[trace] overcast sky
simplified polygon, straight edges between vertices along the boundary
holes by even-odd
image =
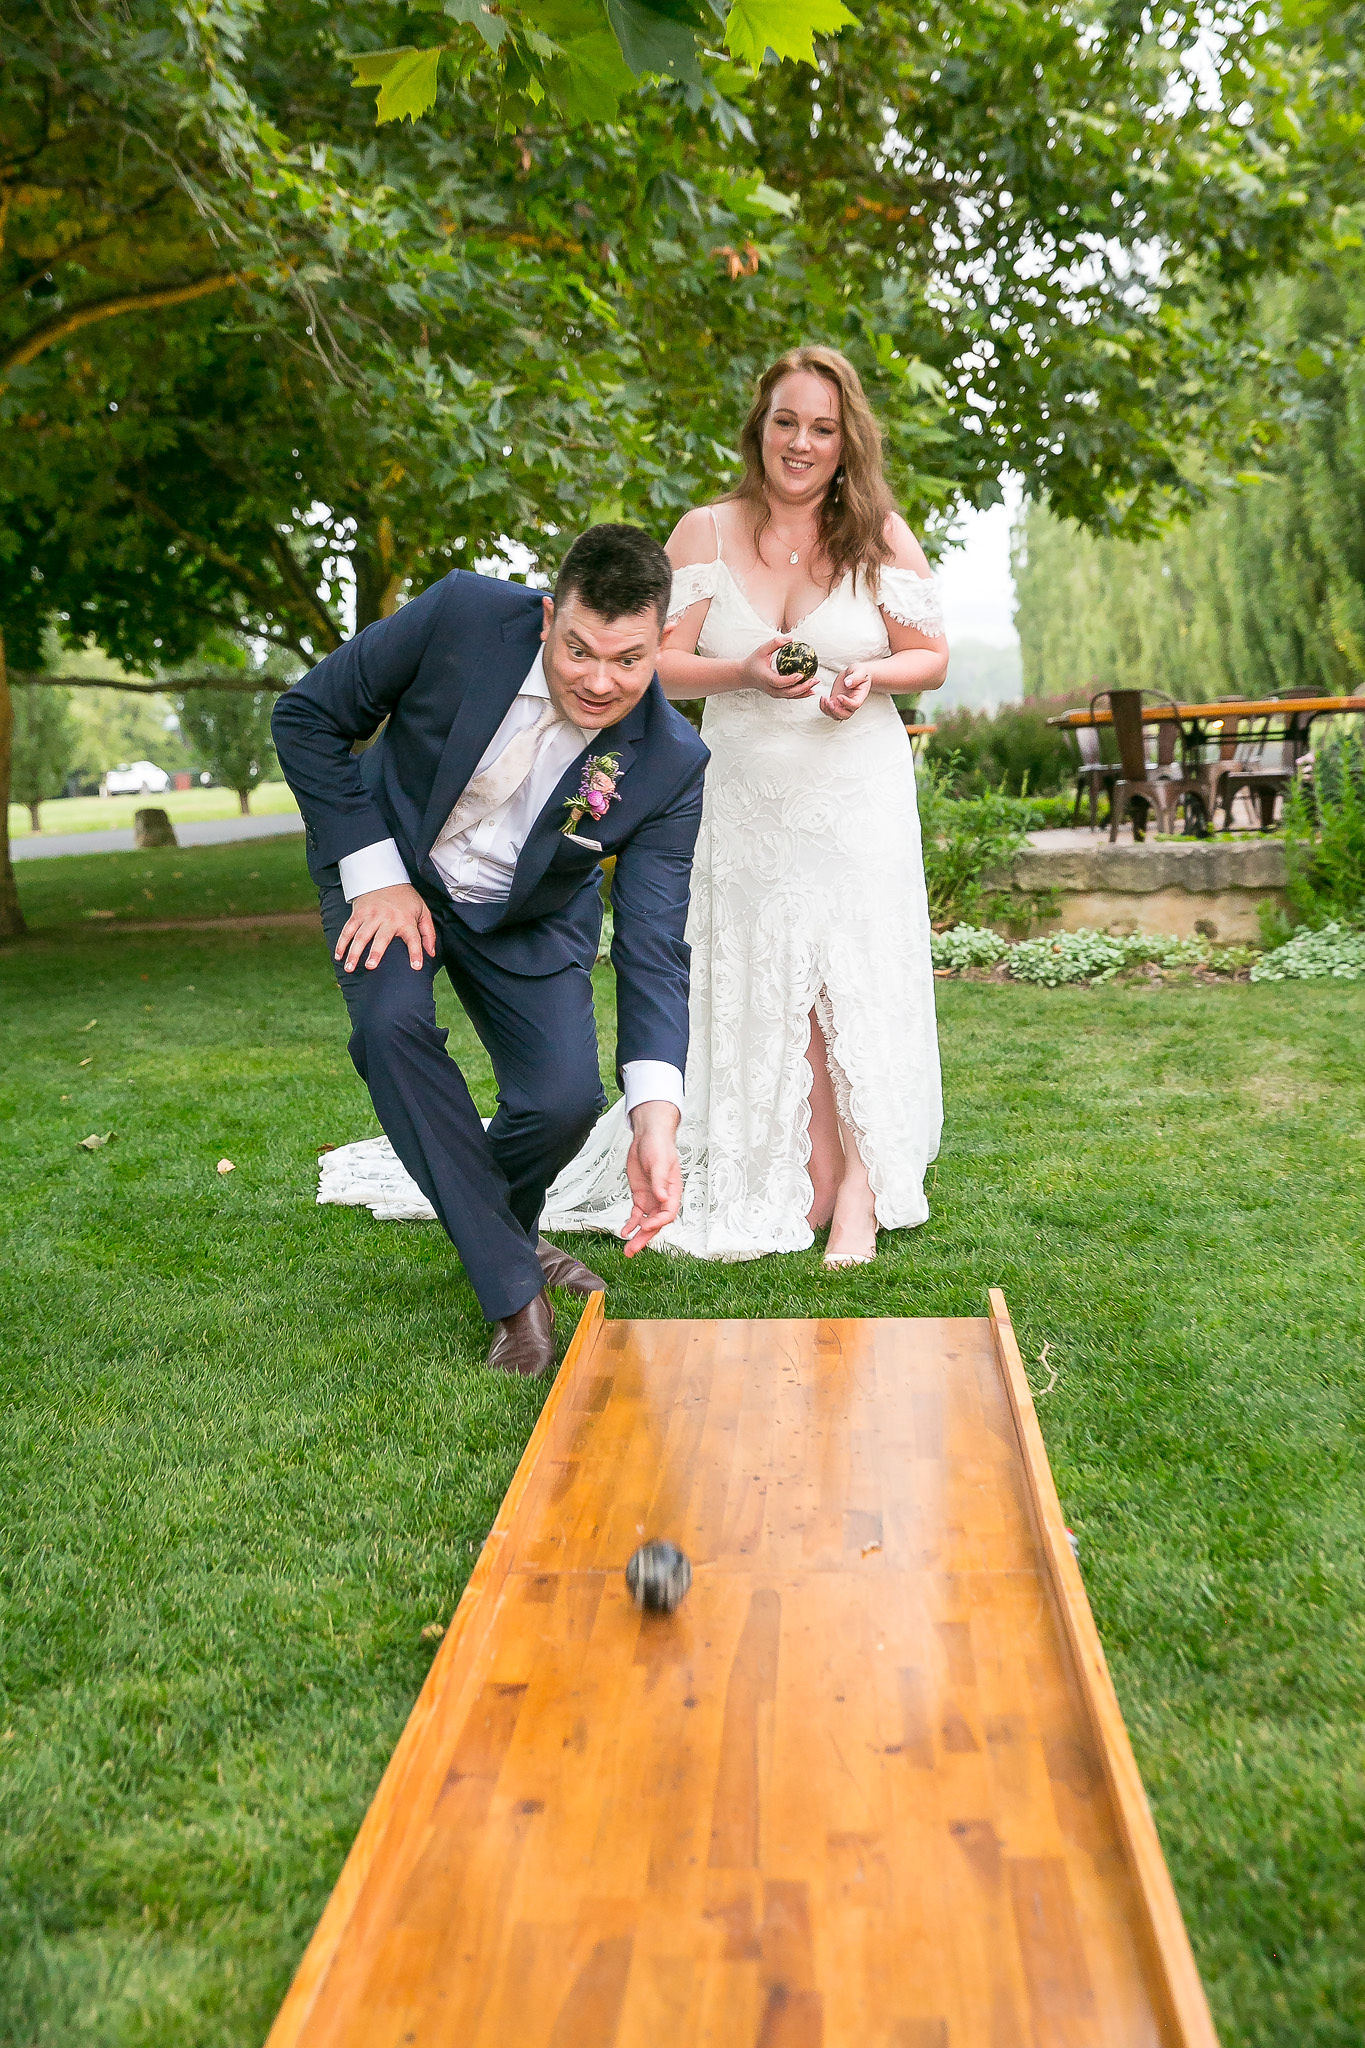
[[[1014,597],[1009,560],[1009,525],[1017,495],[1011,490],[1008,503],[982,512],[966,512],[959,522],[960,543],[944,553],[938,568],[943,590],[946,627],[949,639],[978,639],[998,645],[1014,645],[1017,639],[1012,618]]]

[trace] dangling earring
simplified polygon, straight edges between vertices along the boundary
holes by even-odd
[[[845,473],[844,467],[841,463],[836,470],[832,487],[832,496],[837,503],[842,496],[842,489]]]

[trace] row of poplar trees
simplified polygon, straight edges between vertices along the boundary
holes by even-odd
[[[1251,441],[1247,467],[1193,472],[1200,508],[1141,542],[1094,535],[1030,501],[1014,524],[1013,552],[1026,695],[1079,701],[1100,688],[1137,684],[1196,701],[1231,695],[1353,694],[1365,691],[1365,257],[1349,247],[1303,278],[1262,291],[1258,332],[1238,394]]]

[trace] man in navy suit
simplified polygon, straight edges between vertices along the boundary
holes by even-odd
[[[394,1149],[452,1237],[494,1333],[490,1365],[532,1375],[554,1363],[549,1284],[589,1291],[602,1282],[538,1236],[546,1187],[583,1144],[603,1106],[590,979],[601,932],[600,858],[614,854],[612,958],[617,980],[618,1071],[632,1125],[627,1256],[639,1251],[678,1214],[682,1186],[676,1143],[687,1049],[689,957],[684,932],[707,749],[665,698],[653,670],[671,587],[670,563],[656,541],[635,527],[604,524],[581,535],[565,557],[553,600],[517,584],[457,571],[332,653],[279,699],[272,722],[276,749],[305,819],[309,861],[352,1028],[350,1052]],[[444,967],[494,1065],[500,1106],[486,1132],[435,1019],[434,976]],[[379,738],[358,757],[352,749],[385,722]],[[593,783],[593,806],[573,803]]]

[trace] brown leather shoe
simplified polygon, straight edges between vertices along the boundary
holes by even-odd
[[[560,1288],[586,1296],[606,1289],[606,1282],[592,1270],[542,1237],[538,1240],[536,1252],[548,1286]]]
[[[554,1367],[555,1359],[553,1311],[547,1293],[543,1291],[520,1311],[495,1323],[494,1334],[487,1360],[489,1368],[534,1378]]]

